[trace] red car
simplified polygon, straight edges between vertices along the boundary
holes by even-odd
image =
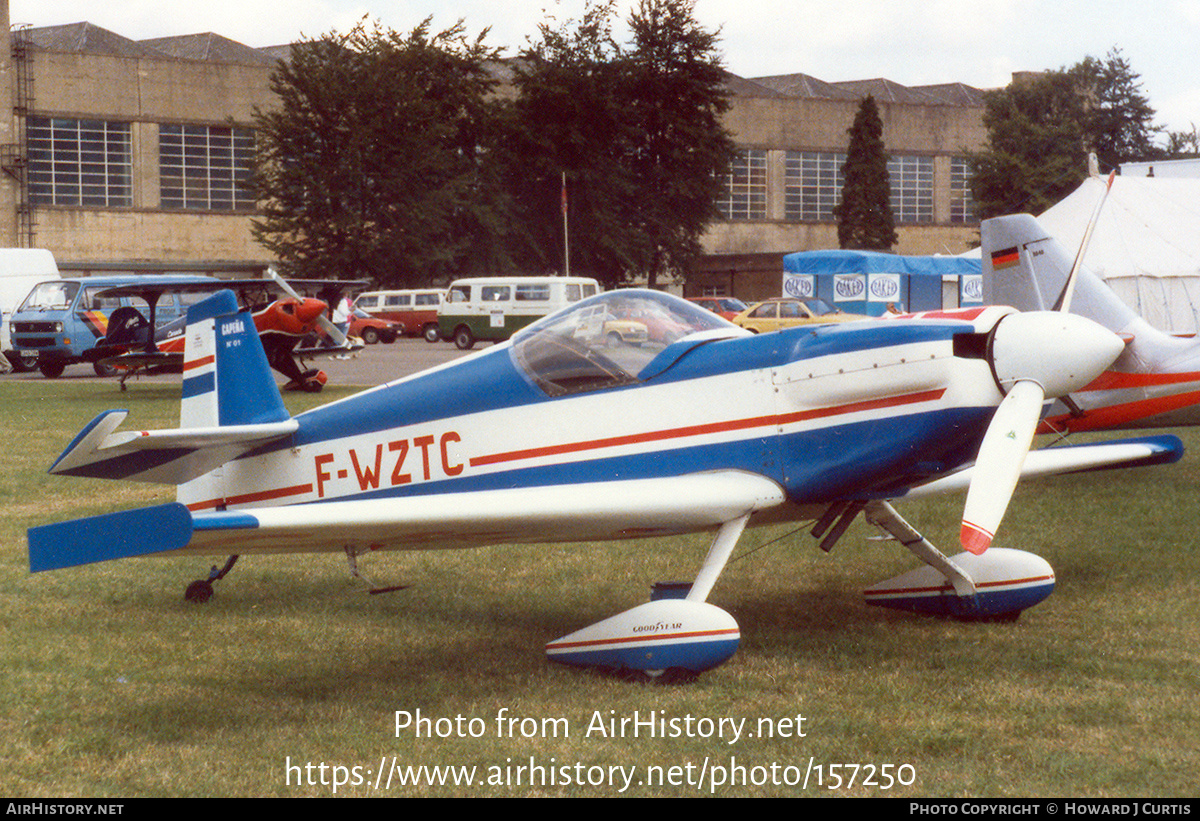
[[[362,339],[365,344],[375,344],[381,341],[385,343],[393,343],[403,331],[402,325],[373,317],[360,309],[355,309],[352,314],[348,334]]]
[[[695,297],[688,300],[719,315],[728,320],[732,320],[736,316],[746,309],[746,305],[740,300],[730,297]]]

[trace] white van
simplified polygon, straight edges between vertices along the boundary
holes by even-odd
[[[470,349],[478,340],[505,341],[517,331],[536,320],[580,300],[600,293],[601,289],[596,279],[576,277],[527,276],[523,277],[495,277],[460,279],[451,284],[446,300],[438,309],[439,334],[442,339],[453,340],[459,349]]]
[[[421,335],[431,342],[438,342],[438,308],[443,300],[445,291],[438,289],[405,289],[365,292],[355,299],[354,306],[376,318],[402,325],[406,335]]]
[[[47,249],[0,248],[0,314],[2,318],[0,325],[0,350],[16,369],[22,371],[32,370],[37,364],[36,354],[22,358],[12,344],[10,322],[11,316],[29,294],[34,286],[41,282],[60,279],[60,273],[52,253]]]

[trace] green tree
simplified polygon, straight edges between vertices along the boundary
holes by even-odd
[[[571,272],[595,276],[610,287],[641,275],[653,286],[662,275],[683,270],[700,252],[699,237],[714,214],[721,176],[732,156],[732,142],[720,119],[728,104],[715,33],[704,31],[694,19],[692,0],[643,0],[630,16],[631,43],[624,47],[612,37],[615,2],[590,4],[581,19],[556,28],[543,23],[540,39],[525,52],[516,72],[515,120],[518,126],[510,175],[514,201],[525,204],[530,243],[524,249],[534,267],[562,270],[563,262],[562,175],[566,175]]]
[[[633,271],[646,273],[649,287],[655,287],[660,277],[684,271],[701,255],[700,236],[717,214],[716,202],[721,192],[720,178],[734,157],[734,144],[721,119],[730,106],[725,86],[726,75],[719,58],[717,33],[705,30],[695,21],[693,0],[642,0],[629,19],[633,46],[626,56],[627,114],[634,122],[628,162],[637,188],[631,217],[635,243],[630,251]]]
[[[843,182],[842,198],[834,210],[838,223],[839,246],[844,249],[876,250],[887,251],[897,242],[893,216],[890,205],[890,182],[883,136],[883,130],[878,108],[873,96],[867,96],[861,103],[852,125],[848,132],[850,136],[846,162],[843,167]]]
[[[1054,71],[1016,78],[1009,86],[986,93],[983,122],[989,135],[984,150],[971,158],[973,167],[972,190],[978,218],[983,219],[1004,214],[1024,212],[1039,213],[1060,200],[1076,188],[1086,175],[1083,104],[1074,81],[1067,71]]]
[[[347,35],[332,34],[293,46],[290,60],[277,64],[270,86],[281,102],[276,109],[257,113],[258,153],[253,179],[263,205],[263,217],[253,223],[254,234],[296,276],[366,278],[377,284],[395,286],[427,281],[460,269],[467,260],[493,257],[497,252],[488,232],[504,221],[505,203],[488,184],[482,158],[499,137],[494,81],[484,69],[495,51],[465,37],[462,24],[433,34],[428,20],[405,35],[360,24]]]
[[[1094,151],[1104,171],[1126,162],[1163,156],[1152,140],[1161,130],[1152,124],[1154,112],[1142,90],[1138,77],[1118,49],[1112,49],[1103,61],[1089,56],[1071,68],[1018,77],[1009,86],[986,94],[984,122],[989,135],[985,149],[972,157],[975,172],[971,185],[980,219],[1016,212],[1040,213],[1076,189],[1087,174],[1086,154]]]
[[[1164,153],[1164,158],[1186,158],[1200,156],[1200,136],[1194,124],[1190,131],[1167,132],[1167,141]]]
[[[561,272],[569,265],[571,272],[595,276],[609,286],[620,281],[625,264],[621,252],[625,222],[621,215],[631,191],[627,175],[620,173],[621,146],[625,141],[619,98],[620,79],[616,61],[618,47],[611,35],[612,3],[588,6],[580,20],[571,20],[556,28],[545,22],[540,27],[540,38],[524,51],[514,67],[513,131],[503,157],[508,190],[519,207],[527,239],[516,252],[524,269],[540,273]],[[570,224],[569,264],[564,254],[564,223]]]
[[[1126,162],[1152,159],[1161,154],[1153,139],[1163,130],[1153,124],[1155,113],[1144,93],[1138,76],[1117,47],[1102,60],[1089,56],[1068,71],[1083,102],[1083,124],[1084,138],[1089,150],[1096,154],[1102,168],[1110,169]]]

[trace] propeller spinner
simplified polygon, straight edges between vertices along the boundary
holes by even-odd
[[[1006,315],[995,325],[989,345],[989,360],[997,383],[1005,395],[985,433],[966,500],[961,531],[962,547],[978,555],[987,549],[1003,517],[1031,445],[1045,398],[1059,398],[1088,384],[1103,373],[1123,351],[1122,338],[1094,322],[1070,313],[1041,311]]]
[[[321,312],[316,318],[316,323],[330,338],[336,347],[341,347],[347,345],[347,337],[337,326],[324,315],[324,307]],[[304,304],[314,302],[302,296],[274,270],[270,270],[269,275],[286,294]]]

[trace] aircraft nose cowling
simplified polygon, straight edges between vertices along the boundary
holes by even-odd
[[[995,329],[991,345],[991,362],[997,381],[1006,392],[1018,381],[1033,381],[1039,383],[1047,397],[1062,397],[1087,385],[1104,372],[1122,353],[1124,344],[1120,337],[1096,323],[1077,315],[1042,311],[1010,314],[1002,318]]]
[[[305,299],[297,306],[296,313],[297,318],[307,325],[315,320],[325,312],[327,306],[323,301],[315,299]]]

